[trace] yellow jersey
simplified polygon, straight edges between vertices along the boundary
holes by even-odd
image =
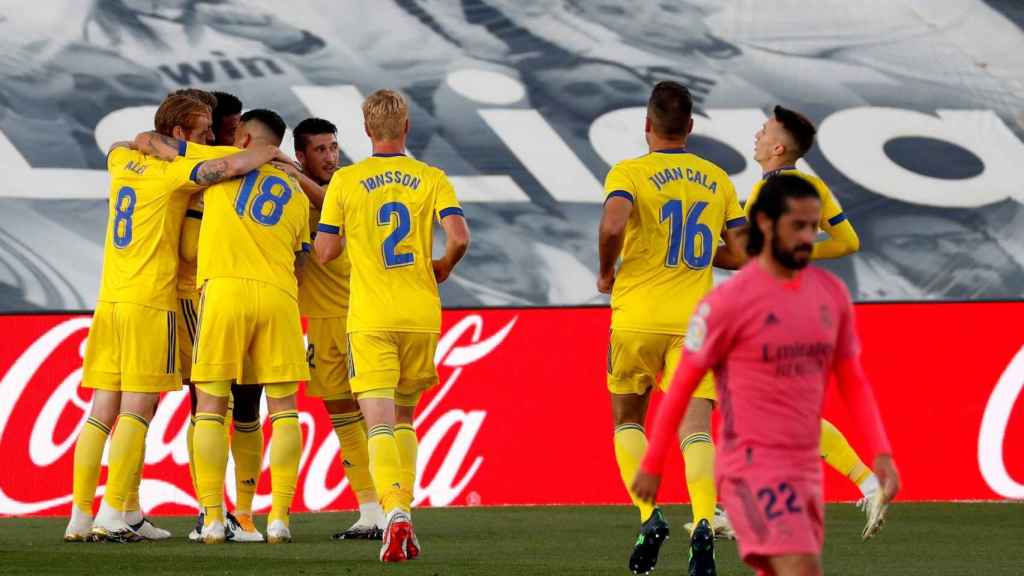
[[[763,174],[763,178],[755,184],[744,206],[745,210],[749,218],[749,212],[757,198],[764,183],[769,177],[778,174],[794,175],[804,179],[811,183],[817,191],[821,201],[822,207],[819,228],[829,235],[829,239],[815,243],[812,259],[834,258],[855,252],[859,250],[859,239],[856,233],[838,201],[829,188],[820,178],[798,170],[794,167],[786,167]]]
[[[201,221],[203,210],[203,197],[200,193],[192,196],[189,202],[181,235],[181,253],[182,257],[179,264],[177,287],[179,295],[189,295],[197,291],[197,265],[196,254],[199,238],[199,226],[189,226],[189,219]],[[210,146],[187,142],[180,142],[185,158],[191,160],[208,160],[223,157],[240,151],[240,149],[232,146]],[[189,252],[189,260],[185,256],[185,252]]]
[[[309,203],[297,182],[284,172],[270,165],[265,165],[238,178],[208,187],[204,194],[204,209],[200,234],[198,260],[198,281],[200,285],[210,278],[241,278],[259,281],[275,286],[297,299],[298,288],[295,273],[296,253],[310,250],[309,217]]]
[[[176,278],[178,271],[178,250],[180,233],[189,196],[201,188],[190,179],[197,161],[181,157],[169,163],[131,149],[119,147],[111,151],[107,160],[111,181],[107,230],[104,245],[104,257],[99,300],[107,302],[128,302],[165,310],[176,310]]]
[[[432,266],[433,223],[451,215],[463,215],[452,185],[443,171],[401,154],[373,156],[335,172],[327,190],[318,230],[344,235],[351,264],[351,289],[347,331],[351,332],[375,330],[386,331],[439,333],[441,324],[441,302]]]
[[[612,292],[612,330],[684,335],[690,316],[700,299],[709,292],[713,284],[711,267],[721,234],[726,229],[744,225],[746,221],[731,181],[720,167],[683,149],[670,149],[650,153],[641,157],[620,162],[611,169],[605,181],[605,199],[622,196],[634,204],[627,224],[621,260]]]
[[[299,287],[299,302],[301,314],[309,318],[328,318],[345,317],[348,311],[351,268],[347,249],[343,251],[337,258],[323,265],[315,258],[310,258],[302,272],[302,282]],[[310,230],[316,229],[321,216],[320,211],[311,205],[310,210]]]

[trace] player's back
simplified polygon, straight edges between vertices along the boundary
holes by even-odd
[[[655,152],[617,164],[608,175],[605,187],[609,197],[620,191],[629,196],[634,205],[627,225],[621,263],[612,292],[613,329],[676,334],[683,334],[689,317],[696,304],[712,287],[712,264],[721,233],[726,226],[740,225],[745,222],[733,186],[726,173],[716,165],[698,156],[679,150]]]
[[[742,449],[752,446],[806,455],[808,460],[816,462],[819,447],[820,419],[830,372],[836,358],[854,356],[858,346],[853,326],[852,305],[843,283],[829,272],[812,266],[805,269],[793,280],[783,281],[768,273],[757,260],[746,266],[728,282],[717,288],[700,306],[695,316],[697,324],[708,323],[697,331],[707,333],[710,347],[723,346],[729,350],[714,367],[723,415],[720,432],[724,454],[734,454],[733,464],[742,465]]]
[[[461,213],[451,185],[443,171],[403,155],[376,155],[336,172],[330,186],[338,190],[346,245],[352,268],[348,331],[373,330],[417,332],[439,332],[441,319],[440,298],[432,266],[432,231],[434,221],[445,216],[450,209]]]
[[[108,170],[111,176],[108,223],[104,246],[104,261],[99,300],[111,302],[128,302],[170,310],[175,310],[178,246],[182,224],[190,194],[199,189],[189,178],[193,163],[184,158],[166,162],[127,148],[116,148],[108,155]]]
[[[203,198],[204,210],[199,242],[198,279],[200,284],[211,278],[241,278],[259,281],[278,287],[297,299],[298,288],[295,273],[295,253],[309,248],[309,203],[298,184],[282,171],[268,164],[241,177],[208,187]]]
[[[783,168],[768,172],[754,186],[744,205],[744,210],[748,215],[760,193],[762,187],[769,177],[776,175],[792,175],[797,176],[811,183],[817,192],[822,203],[822,211],[819,226],[824,229],[838,224],[847,219],[838,201],[825,182],[816,176],[794,168]]]
[[[303,281],[299,288],[299,302],[302,315],[311,318],[324,318],[343,317],[347,315],[349,301],[351,266],[347,249],[343,251],[339,256],[325,264],[321,264],[316,258],[310,258],[303,271]],[[310,230],[315,229],[320,219],[321,211],[310,205]]]

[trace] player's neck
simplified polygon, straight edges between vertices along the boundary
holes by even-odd
[[[758,264],[767,272],[771,275],[781,280],[791,280],[799,274],[799,270],[792,269],[784,266],[775,259],[768,250],[764,250],[758,257]]]
[[[675,151],[684,150],[686,146],[686,139],[663,139],[652,136],[649,141],[649,151],[653,153],[663,151]]]
[[[763,175],[776,171],[795,167],[795,160],[784,157],[773,157],[763,162],[758,162],[761,166]]]
[[[374,156],[383,155],[387,155],[391,156],[405,153],[405,138],[395,140],[381,140],[372,142],[372,152]]]

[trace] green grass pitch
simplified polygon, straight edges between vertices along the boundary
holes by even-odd
[[[303,514],[292,517],[293,543],[287,545],[239,544],[208,546],[187,543],[184,537],[193,520],[185,517],[159,518],[156,522],[176,534],[170,542],[132,544],[63,544],[64,519],[0,519],[0,574],[181,574],[185,575],[214,574],[373,575],[380,574],[425,575],[627,575],[626,563],[636,531],[636,514],[630,507],[535,507],[424,509],[415,511],[416,530],[424,550],[421,558],[405,564],[385,566],[377,562],[378,543],[331,541],[329,535],[354,521],[354,513]],[[941,504],[898,504],[891,509],[888,525],[876,540],[863,544],[859,538],[863,515],[851,504],[830,505],[827,512],[826,573],[832,575],[956,575],[987,576],[1024,575],[1024,506],[1018,504]],[[688,506],[669,506],[665,512],[675,535],[666,543],[655,574],[685,575],[687,557],[682,525],[690,518]],[[726,576],[753,573],[739,562],[734,542],[719,542],[718,554],[719,575]]]

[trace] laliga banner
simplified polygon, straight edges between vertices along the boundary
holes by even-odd
[[[611,414],[604,379],[609,314],[607,308],[570,309],[516,309],[446,312],[437,356],[441,385],[424,399],[415,423],[420,440],[416,502],[419,506],[628,503],[614,461]],[[1024,417],[1019,398],[1024,381],[1024,339],[1013,327],[1024,324],[1024,303],[932,304],[859,305],[858,316],[866,369],[873,383],[905,482],[901,500],[1024,499]],[[0,316],[0,452],[5,456],[0,481],[0,515],[66,515],[70,505],[74,441],[88,413],[90,391],[80,388],[82,354],[91,319],[87,316]],[[157,513],[192,513],[196,504],[190,483],[185,442],[188,417],[187,392],[166,394],[150,426],[141,496],[144,508]],[[320,403],[303,397],[299,403],[304,442],[295,510],[353,509],[355,503],[338,458],[338,443]],[[833,390],[825,412],[857,447],[863,446],[858,429]],[[686,501],[678,456],[664,484],[663,501]],[[829,471],[826,490],[830,500],[852,500],[859,494],[845,479]],[[269,461],[266,455],[254,508],[264,511],[270,504]],[[229,464],[228,498],[232,500],[234,482]]]

